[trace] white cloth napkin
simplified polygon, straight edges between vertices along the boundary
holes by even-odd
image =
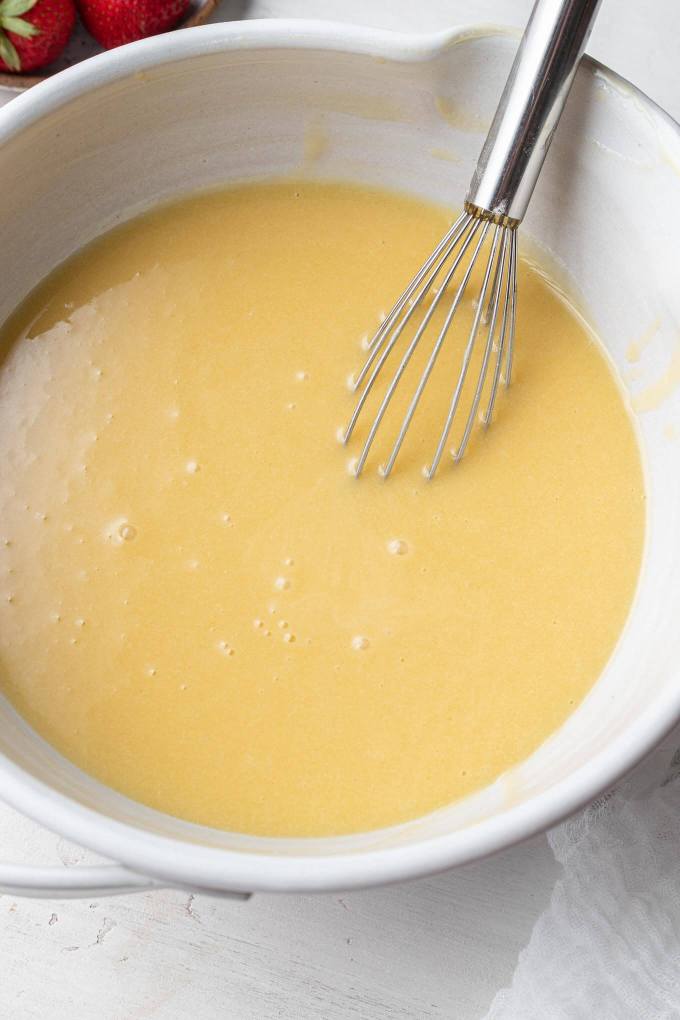
[[[511,985],[496,996],[485,1020],[678,1020],[680,1016],[680,754],[665,750],[655,752],[613,791],[600,798],[579,815],[551,831],[547,837],[564,873],[556,884],[549,905],[534,927],[529,943],[521,953]]]

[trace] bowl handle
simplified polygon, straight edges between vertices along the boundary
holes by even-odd
[[[46,867],[0,864],[0,894],[45,898],[73,898],[110,895],[143,891],[162,887],[162,883],[136,874],[119,865],[62,867],[58,866]]]
[[[139,875],[118,864],[91,866],[62,867],[58,866],[36,867],[0,863],[0,894],[39,898],[88,898],[140,892],[170,887],[177,888],[173,884]],[[246,901],[251,894],[183,886],[186,891]]]

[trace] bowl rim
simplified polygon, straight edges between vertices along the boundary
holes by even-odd
[[[628,727],[587,762],[543,792],[465,828],[403,845],[338,853],[287,855],[210,847],[152,833],[89,808],[37,779],[0,753],[0,794],[9,804],[41,824],[144,875],[174,885],[217,891],[313,892],[346,890],[381,885],[431,874],[484,857],[514,845],[562,821],[610,787],[646,756],[680,720],[680,686],[669,685]],[[92,57],[44,81],[0,109],[0,145],[85,93],[144,70],[215,53],[261,49],[334,51],[401,62],[429,61],[466,38],[508,35],[508,31],[495,26],[452,30],[425,35],[410,35],[334,22],[282,19],[267,19],[202,26],[148,39]],[[583,59],[590,76],[600,75],[637,99],[641,114],[667,123],[680,150],[680,124],[635,86],[592,58]],[[315,851],[324,841],[315,839]]]

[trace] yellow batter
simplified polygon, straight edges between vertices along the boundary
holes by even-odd
[[[571,310],[527,264],[521,264],[515,384],[498,402],[498,420],[456,469],[446,460],[431,484],[417,470],[432,454],[451,380],[428,396],[392,478],[384,483],[370,469],[359,482],[344,469],[349,455],[334,438],[353,406],[343,381],[363,358],[358,343],[448,226],[447,213],[406,198],[348,186],[282,182],[193,197],[137,220],[92,245],[40,285],[0,333],[0,687],[44,738],[100,780],[156,808],[206,824],[256,833],[318,835],[368,829],[407,820],[478,788],[532,752],[565,718],[597,678],[622,630],[636,584],[644,530],[643,478],[633,427],[608,363]]]

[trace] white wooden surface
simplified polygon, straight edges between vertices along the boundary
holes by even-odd
[[[498,988],[511,977],[517,955],[546,901],[558,870],[544,838],[484,863],[438,877],[378,891],[320,897],[256,897],[243,904],[171,892],[158,892],[98,901],[49,902],[0,897],[0,1014],[4,1020],[62,1020],[185,1020],[406,1020],[410,1018],[479,1018]],[[3,809],[0,816],[3,857],[72,865],[93,858]]]
[[[47,902],[0,897],[0,1020],[311,1020],[481,1020],[496,991],[510,980],[518,954],[550,895],[558,870],[544,836],[485,862],[427,880],[376,891],[324,897],[257,897],[242,905],[166,891],[99,901]],[[680,81],[677,74],[677,43],[680,27],[680,5],[674,0],[640,4],[633,0],[606,0],[589,50],[638,84],[680,118]],[[482,23],[522,24],[532,0],[294,0],[224,0],[220,17],[320,17],[412,31],[429,31],[452,24]],[[0,804],[0,856],[5,860],[72,865],[97,859]]]

